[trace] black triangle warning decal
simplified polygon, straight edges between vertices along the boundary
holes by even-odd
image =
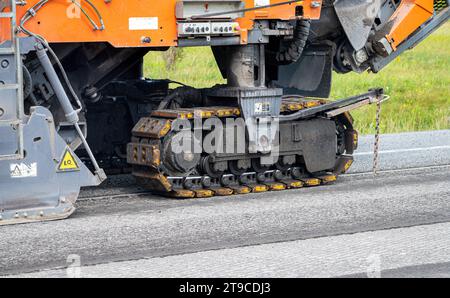
[[[70,150],[71,149],[67,148],[59,165],[58,168],[59,171],[74,171],[79,170],[79,167],[77,162],[73,154]]]

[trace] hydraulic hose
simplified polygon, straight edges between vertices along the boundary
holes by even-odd
[[[285,49],[281,51],[276,54],[276,60],[281,64],[288,64],[292,63],[297,62],[302,55],[305,48],[308,37],[310,32],[311,24],[311,20],[302,19],[302,20],[297,21],[294,31],[294,39],[287,44]]]

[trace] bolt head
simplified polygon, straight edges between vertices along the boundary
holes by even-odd
[[[321,6],[321,2],[317,1],[313,1],[312,3],[311,1],[311,7],[314,8],[319,8]]]
[[[1,67],[3,68],[7,68],[9,65],[9,61],[5,59],[1,61]]]
[[[355,57],[358,63],[362,63],[366,61],[367,61],[368,57],[366,52],[364,51],[366,50],[359,50],[358,52],[357,50]]]
[[[142,43],[148,43],[146,44],[151,43],[151,38],[146,36],[141,38]]]

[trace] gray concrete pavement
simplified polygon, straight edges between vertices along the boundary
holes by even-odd
[[[105,265],[105,272],[122,264],[134,265],[133,260],[157,262],[160,258],[182,256],[186,258],[197,253],[208,253],[212,250],[227,251],[249,246],[257,250],[277,243],[288,250],[292,242],[300,244],[318,237],[332,242],[343,234],[355,234],[360,236],[362,245],[375,245],[380,239],[367,232],[394,229],[416,236],[416,241],[427,241],[428,234],[419,229],[421,225],[437,226],[436,234],[429,234],[439,240],[446,232],[450,236],[450,227],[436,224],[450,222],[450,165],[450,150],[444,150],[449,142],[450,131],[437,132],[388,136],[383,138],[382,173],[375,179],[369,174],[360,174],[371,170],[370,159],[371,137],[364,137],[354,169],[352,174],[341,178],[340,182],[330,186],[277,193],[268,193],[199,200],[180,201],[163,199],[136,189],[129,177],[124,176],[114,179],[101,189],[84,191],[77,213],[69,220],[27,225],[0,227],[0,275],[23,273],[52,268],[66,268],[68,255],[79,255],[83,265]],[[386,259],[386,274],[406,274],[410,272],[445,272],[448,255],[446,242],[441,242],[439,248],[424,247],[435,259],[416,259],[424,253],[418,251],[414,254],[405,253],[405,258],[422,260],[418,262],[400,262],[393,267],[388,265],[391,259]],[[332,275],[361,274],[354,265],[348,265],[352,270],[336,270]],[[340,266],[344,268],[346,254],[333,255]],[[267,267],[269,271],[260,271],[277,277],[275,267]],[[336,242],[336,248],[346,250],[341,242]],[[411,241],[404,248],[416,246],[416,242]],[[332,260],[324,257],[323,262],[330,264]],[[242,276],[249,276],[251,272],[242,271]],[[409,230],[404,227],[417,227],[418,230]],[[315,258],[316,263],[322,262],[319,258]],[[426,150],[426,146],[437,148]],[[305,258],[297,262],[306,262]],[[59,274],[63,271],[53,271]]]
[[[417,132],[397,134],[390,134],[382,135],[380,139],[380,170],[386,170],[405,169],[409,168],[435,166],[440,165],[450,165],[450,130],[443,130],[441,131],[433,131]],[[361,136],[359,148],[355,155],[355,162],[349,173],[361,173],[371,171],[373,163],[373,150],[374,136]]]

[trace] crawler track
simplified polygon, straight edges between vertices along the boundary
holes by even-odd
[[[133,130],[133,139],[128,148],[128,163],[133,164],[133,173],[140,185],[165,196],[179,198],[202,198],[207,197],[266,192],[317,186],[335,182],[339,174],[345,173],[353,163],[352,153],[357,149],[358,136],[353,127],[353,121],[349,113],[345,113],[333,119],[336,124],[336,136],[337,142],[336,163],[332,169],[313,173],[308,172],[301,158],[302,153],[298,152],[294,161],[282,164],[278,163],[268,167],[254,163],[262,156],[253,156],[250,167],[243,169],[236,169],[236,163],[243,159],[241,155],[227,160],[226,165],[214,163],[214,156],[203,154],[198,157],[201,162],[190,171],[184,174],[180,169],[174,169],[172,158],[167,156],[166,149],[168,140],[171,136],[172,126],[175,120],[193,121],[197,119],[205,120],[213,117],[220,118],[224,123],[227,118],[236,118],[240,116],[240,109],[231,107],[210,107],[206,108],[198,108],[154,111],[150,117],[142,118]],[[282,104],[282,114],[288,114],[327,103],[320,100],[310,100],[298,97],[285,97]],[[320,119],[321,115],[314,115],[309,121]],[[284,159],[282,153],[280,159]]]

